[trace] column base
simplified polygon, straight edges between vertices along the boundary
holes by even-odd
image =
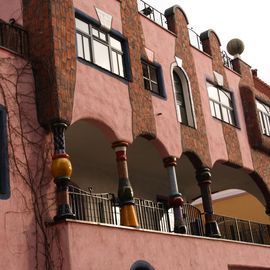
[[[57,214],[54,218],[54,220],[55,222],[66,219],[75,219],[76,216],[72,213],[70,206],[67,204],[63,204],[59,206],[58,207]]]
[[[138,221],[136,212],[135,207],[133,204],[129,204],[121,206],[120,213],[120,223],[121,225],[126,226],[132,227],[139,228],[139,223]]]
[[[174,232],[176,233],[183,234],[187,234],[187,229],[186,225],[176,225],[174,228]]]
[[[209,237],[217,238],[221,238],[220,230],[219,229],[218,225],[216,221],[209,221],[211,222],[206,222],[205,227],[205,235]]]

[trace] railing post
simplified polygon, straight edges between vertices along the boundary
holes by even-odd
[[[250,221],[248,221],[250,233],[251,238],[252,242],[253,243],[254,243],[254,239],[252,231],[252,229]]]
[[[120,221],[121,225],[126,226],[135,227],[139,227],[139,225],[135,207],[134,199],[133,194],[133,190],[129,180],[128,172],[127,159],[127,154],[126,154],[128,143],[124,142],[116,142],[111,145],[116,154],[117,168],[119,180],[118,192],[118,196],[120,205]]]
[[[68,218],[73,218],[74,220],[75,216],[72,212],[70,207],[69,200],[68,188],[70,177],[72,173],[72,168],[70,160],[68,155],[65,151],[65,139],[64,132],[67,126],[65,123],[57,122],[59,123],[54,123],[51,127],[54,139],[54,152],[52,164],[52,174],[55,180],[54,181],[57,187],[57,213],[54,219],[57,221]]]
[[[165,168],[167,168],[170,184],[170,192],[169,205],[173,207],[174,219],[174,232],[177,233],[187,234],[187,229],[185,224],[184,221],[182,207],[184,202],[181,194],[179,193],[175,168],[177,164],[176,158],[171,156],[172,157],[168,157],[163,160]]]
[[[220,238],[221,236],[218,225],[215,219],[215,217],[213,211],[212,201],[211,194],[211,173],[209,168],[207,167],[201,167],[196,173],[196,177],[201,190],[202,201],[205,214],[205,232],[206,236]]]

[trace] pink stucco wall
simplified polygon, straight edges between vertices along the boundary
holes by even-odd
[[[269,247],[223,240],[189,236],[182,236],[165,233],[161,233],[124,228],[120,228],[101,225],[96,225],[88,223],[69,222],[56,225],[61,236],[62,249],[64,257],[64,269],[89,270],[128,270],[135,261],[140,260],[146,260],[157,270],[176,270],[180,269],[191,270],[199,269],[204,270],[228,270],[228,265],[237,265],[259,267],[270,267],[270,249]]]
[[[154,55],[154,61],[158,62],[162,66],[165,88],[167,99],[165,100],[159,97],[152,95],[152,99],[156,122],[157,134],[157,138],[163,145],[166,149],[168,154],[173,156],[180,157],[182,150],[180,136],[180,124],[177,119],[176,109],[175,105],[172,85],[171,66],[175,61],[175,35],[166,31],[161,27],[154,23],[150,20],[141,15],[141,19],[145,42],[145,47],[153,51]],[[162,112],[162,115],[158,116],[156,115]]]
[[[0,15],[0,19],[1,19],[7,22],[12,18],[14,18],[18,24],[22,24],[23,20],[22,15],[22,11],[21,0],[11,0],[7,1],[1,1]]]

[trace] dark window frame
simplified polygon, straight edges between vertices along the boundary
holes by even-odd
[[[255,100],[256,106],[257,112],[258,110],[259,122],[262,134],[268,137],[270,137],[270,105],[264,101],[256,97]],[[268,108],[269,109],[269,113],[267,113],[259,109],[257,104],[259,103],[263,106]]]
[[[8,199],[10,196],[10,189],[9,168],[9,164],[8,149],[8,145],[7,124],[7,112],[5,107],[1,105],[0,106],[0,143],[1,147],[0,156],[0,164],[1,168],[0,173],[0,199]]]
[[[210,81],[207,81],[206,85],[207,87],[207,91],[209,100],[210,112],[213,118],[217,119],[222,122],[230,125],[235,127],[239,127],[238,126],[236,111],[235,106],[233,93],[230,91]],[[214,99],[209,96],[209,91],[208,87],[210,86],[213,87],[217,89],[218,97],[219,100]],[[227,105],[222,103],[220,95],[220,91],[221,92],[227,96],[230,104],[230,106]],[[221,109],[226,109],[228,120],[227,122],[223,114],[223,110]],[[214,105],[216,105],[219,107],[220,117],[217,116],[216,109]],[[212,103],[213,105],[214,111],[214,115],[213,115],[211,107]],[[231,114],[227,113],[230,112],[231,112]]]
[[[143,71],[143,65],[146,65],[148,70],[149,78],[143,75],[144,87],[144,89],[150,92],[155,96],[160,97],[164,99],[167,99],[164,83],[163,73],[162,68],[160,64],[156,62],[150,62],[142,58],[141,60],[142,68]],[[158,91],[153,91],[152,89],[146,88],[145,84],[145,80],[147,80],[152,83],[154,82],[155,85],[157,85]],[[151,79],[150,68],[154,69],[156,74],[156,80],[153,80]]]
[[[95,66],[99,69],[119,78],[131,81],[132,77],[130,65],[130,59],[128,43],[127,39],[119,32],[113,29],[109,31],[102,28],[100,22],[89,16],[83,12],[75,8],[75,19],[78,19],[87,24],[88,24],[89,30],[88,34],[76,28],[75,24],[75,35],[77,55],[78,60],[84,63]],[[95,62],[94,45],[94,40],[108,47],[109,57],[110,69],[105,68]],[[89,43],[89,48],[90,60],[88,60],[83,57],[78,56],[78,46],[77,33],[83,37],[87,38]],[[123,75],[113,72],[113,60],[112,55],[115,51],[117,55],[121,54],[122,58],[123,71]],[[93,35],[92,29],[96,29],[101,32],[106,36],[108,43],[98,37]],[[120,51],[112,46],[110,40],[111,38],[115,39],[121,43],[122,50]],[[117,58],[117,65],[119,68],[119,58]]]

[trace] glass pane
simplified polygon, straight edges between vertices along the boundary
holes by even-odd
[[[210,105],[211,115],[214,116],[215,116],[215,110],[213,101],[210,101]]]
[[[215,99],[213,100],[219,101],[218,92],[217,88],[209,84],[208,85],[207,90],[208,88],[208,94],[211,99]]]
[[[229,110],[228,113],[229,119],[229,123],[233,125],[237,124],[235,123],[235,119],[234,112],[231,110]]]
[[[96,64],[108,70],[111,70],[110,65],[109,55],[109,51],[107,46],[95,40],[93,40],[94,49],[95,63]]]
[[[216,103],[215,104],[214,102],[215,113],[215,117],[219,118],[217,119],[223,119],[221,118],[220,105]]]
[[[187,116],[186,109],[184,107],[180,107],[181,118],[181,122],[184,124],[188,124]]]
[[[117,56],[116,52],[112,51],[112,58],[113,62],[112,60],[113,64],[113,72],[119,75],[119,71],[118,66]]]
[[[149,66],[150,70],[150,76],[152,81],[157,82],[157,69],[155,67]]]
[[[145,89],[150,90],[150,85],[149,81],[150,80],[144,79],[144,85]]]
[[[90,61],[90,52],[89,39],[85,37],[83,37],[84,52],[84,56],[85,60]]]
[[[227,114],[229,114],[229,110],[227,108],[223,107],[222,108],[222,117],[223,121],[228,122],[226,123],[230,123],[229,119],[229,115]]]
[[[111,37],[110,38],[110,42],[112,47],[120,51],[122,51],[122,49],[121,42]]]
[[[231,100],[230,93],[220,90],[219,92],[220,96],[220,102],[224,105],[229,106],[227,107],[231,107]]]
[[[143,76],[147,78],[149,78],[148,70],[148,66],[146,64],[142,63],[143,72]]]
[[[77,53],[78,57],[84,58],[83,57],[83,49],[82,40],[82,36],[80,34],[76,33],[77,43]]]
[[[159,94],[159,92],[158,85],[152,82],[151,85],[152,87],[152,91],[158,94]]]
[[[120,76],[124,77],[124,71],[123,64],[122,55],[118,54],[118,61],[120,72]]]
[[[92,27],[92,34],[97,37],[99,37],[99,31],[96,29]]]
[[[88,24],[82,21],[77,18],[75,18],[76,29],[77,29],[84,32],[89,34],[89,28]]]
[[[104,40],[102,41],[107,41],[106,35],[102,32],[100,32],[100,39]]]

